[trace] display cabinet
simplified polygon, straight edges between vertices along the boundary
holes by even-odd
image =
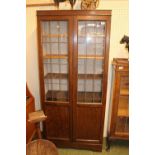
[[[98,150],[102,150],[102,144],[104,117],[106,98],[108,64],[108,62],[110,31],[110,27],[111,11],[74,11],[37,11],[38,23],[39,71],[40,81],[41,103],[47,117],[47,119],[44,124],[44,129],[47,139],[51,140],[58,146],[67,147],[84,148]]]
[[[110,146],[110,141],[119,139],[120,140],[128,140],[129,136],[129,64],[128,59],[124,59],[118,58],[113,60],[113,81],[112,86],[113,84],[112,93],[112,102],[111,113],[111,117],[110,122],[111,120],[108,136],[108,144],[107,148],[111,147]]]

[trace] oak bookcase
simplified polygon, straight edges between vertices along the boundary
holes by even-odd
[[[44,124],[44,130],[47,139],[51,140],[59,147],[68,147],[88,149],[102,151],[104,117],[106,100],[108,64],[109,50],[111,15],[111,11],[83,11],[79,10],[73,11],[74,10],[66,11],[60,10],[58,11],[37,11],[38,29],[39,77],[40,75],[40,90],[42,107],[45,112],[47,119]]]

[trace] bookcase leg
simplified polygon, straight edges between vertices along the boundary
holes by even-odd
[[[108,137],[106,139],[106,151],[109,151],[110,149],[110,141]]]

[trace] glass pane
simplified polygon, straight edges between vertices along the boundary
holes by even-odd
[[[129,90],[128,92],[129,88],[129,78],[125,76],[122,76],[120,82],[121,80],[120,87],[120,93],[119,100],[118,109],[117,116],[116,129],[116,133],[124,133],[128,134],[129,130]]]
[[[66,21],[43,21],[41,24],[41,29],[42,31],[41,36],[42,46],[44,61],[44,72],[45,92],[45,99],[48,101],[68,101],[68,84],[69,86],[68,79],[68,22]]]
[[[79,21],[78,24],[78,82],[78,86],[77,99],[78,103],[90,103],[88,104],[102,103],[102,82],[103,74],[104,56],[105,36],[105,22],[103,21]]]
[[[117,117],[116,126],[116,131],[115,129],[116,133],[116,134],[120,134],[124,133],[128,134],[129,132],[129,117]]]

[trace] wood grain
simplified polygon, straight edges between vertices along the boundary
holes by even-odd
[[[51,142],[47,140],[39,139],[37,140],[35,140],[31,142],[26,145],[26,155],[59,155],[58,151],[54,143]]]
[[[55,142],[57,146],[65,147],[84,148],[101,151],[102,150],[103,136],[103,129],[105,110],[106,100],[108,68],[109,51],[110,33],[111,11],[107,10],[90,11],[72,10],[66,10],[55,11],[51,10],[45,11],[37,11],[38,25],[38,36],[39,68],[40,82],[41,102],[45,111],[47,118],[44,128],[46,132],[46,138],[51,140]],[[104,47],[103,51],[103,55],[78,55],[78,21],[104,21],[106,26],[105,27],[105,35],[96,37],[104,37],[103,45]],[[68,36],[68,55],[43,55],[43,45],[41,35],[42,31],[41,24],[42,21],[68,21],[68,34],[64,37]],[[51,73],[47,75],[44,74],[44,59],[67,59],[68,61],[69,73],[68,71],[69,85],[69,90],[65,92],[53,90],[45,91],[45,78],[66,78],[66,74],[56,74],[52,75]],[[80,74],[78,76],[78,59],[98,59],[103,61],[102,66],[103,71],[102,75]],[[82,92],[77,92],[77,80],[85,77],[89,79],[102,79],[102,92],[98,93],[88,92],[87,94]],[[55,35],[52,36],[50,33],[45,35],[48,37],[62,37]],[[78,100],[83,101],[84,95],[88,96],[85,103]],[[92,104],[92,97],[93,93],[96,98]],[[50,97],[55,93],[55,101]],[[86,102],[87,102],[91,104],[85,104]]]

